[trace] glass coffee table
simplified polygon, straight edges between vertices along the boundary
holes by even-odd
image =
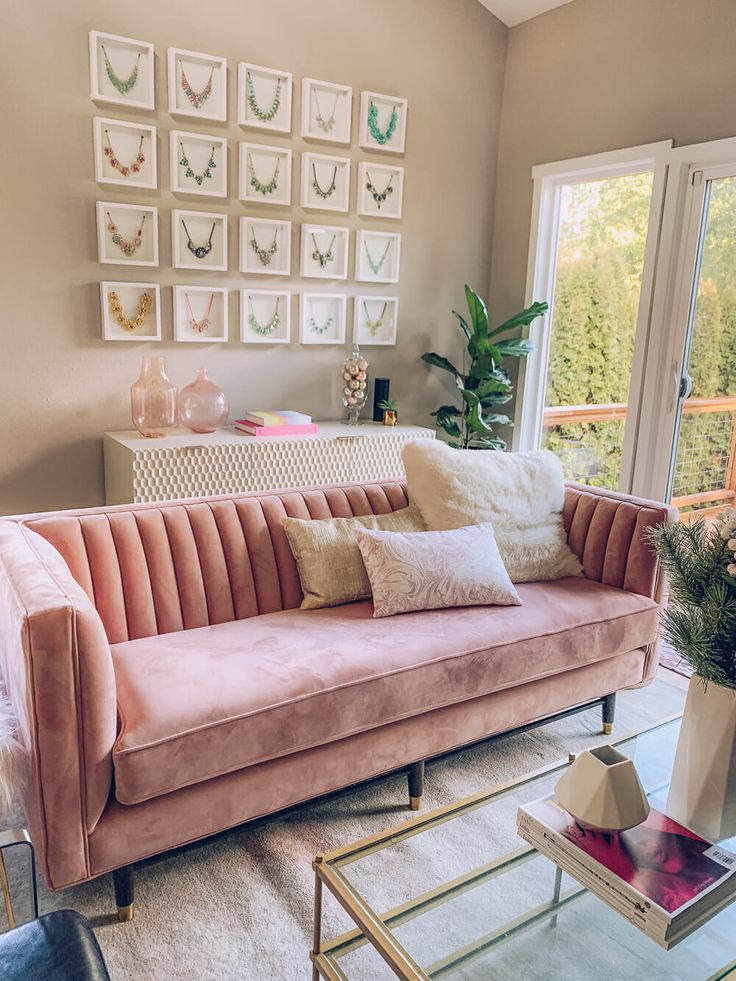
[[[568,761],[544,768],[422,816],[315,859],[315,925],[312,958],[314,981],[375,981],[397,977],[411,981],[451,978],[467,981],[506,981],[510,978],[580,981],[651,979],[677,981],[736,980],[736,903],[726,908],[689,937],[667,952],[516,836],[517,806],[550,793]],[[612,741],[622,752],[634,760],[650,800],[664,810],[679,728],[679,716],[637,734]],[[329,890],[356,926],[331,940],[322,939],[323,903]],[[723,844],[734,849],[736,838]]]

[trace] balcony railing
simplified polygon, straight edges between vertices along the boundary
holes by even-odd
[[[681,509],[694,509],[685,516],[711,516],[727,507],[736,505],[736,397],[687,399],[683,405],[683,413],[687,416],[721,413],[724,423],[705,435],[708,440],[717,440],[719,452],[726,457],[725,465],[718,465],[717,474],[698,473],[698,479],[702,486],[716,484],[696,493],[675,496],[672,500],[673,505]],[[625,420],[628,407],[626,403],[610,403],[544,408],[544,427],[551,427],[582,423],[599,423]],[[678,472],[681,465],[687,463],[687,444],[682,444],[682,436],[678,460]],[[700,433],[699,439],[705,438]]]

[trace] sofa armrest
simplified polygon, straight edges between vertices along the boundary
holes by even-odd
[[[652,598],[661,603],[664,597],[664,577],[659,574],[659,565],[656,556],[645,535],[646,529],[663,521],[678,521],[678,510],[668,505],[598,488],[571,483],[566,485],[563,516],[569,546],[582,563],[585,577]]]
[[[88,877],[87,837],[96,824],[108,800],[112,778],[112,747],[116,734],[116,700],[112,658],[102,622],[88,596],[75,581],[62,557],[45,539],[13,520],[0,521],[0,670],[18,718],[18,770],[26,816],[50,886],[57,888]]]

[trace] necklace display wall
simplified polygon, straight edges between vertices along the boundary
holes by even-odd
[[[302,135],[305,139],[322,142],[349,145],[351,140],[352,100],[353,102],[352,87],[305,77],[302,82]]]
[[[153,207],[99,201],[97,207],[98,261],[102,264],[113,264],[143,266],[158,266],[158,209]]]
[[[169,137],[170,181],[171,190],[176,194],[190,194],[214,197],[227,197],[228,150],[226,139],[212,135],[194,133],[178,130],[172,130]]]
[[[241,142],[239,148],[239,198],[243,201],[271,205],[289,205],[291,201],[291,180],[292,150],[283,147]]]
[[[333,293],[317,293],[303,292],[300,297],[300,343],[305,344],[345,344],[346,338],[347,298],[345,294]]]
[[[174,115],[196,117],[216,121],[227,121],[227,60],[221,57],[178,48],[169,47],[167,57],[168,107],[170,113]]]
[[[147,42],[96,31],[89,31],[90,95],[92,101],[150,110],[154,109],[154,46]]]
[[[222,343],[228,341],[228,288],[196,285],[176,285],[173,289],[175,339],[180,342],[195,343]]]
[[[104,340],[140,342],[161,340],[160,290],[159,284],[105,281],[100,283],[100,301]],[[148,295],[150,299],[140,326],[122,326],[116,318],[114,310],[118,303],[123,315],[128,322],[133,321],[141,309],[141,302],[144,294]]]
[[[274,220],[252,216],[244,216],[239,219],[239,252],[240,256],[239,267],[240,271],[252,275],[289,275],[291,270],[291,253],[292,223],[287,220]]]
[[[350,160],[346,158],[306,152],[302,156],[301,185],[301,206],[306,209],[326,211],[345,212],[349,211],[350,169]]]
[[[175,268],[204,271],[226,271],[228,267],[227,262],[227,237],[228,216],[220,213],[172,210],[172,263]]]
[[[238,124],[244,127],[284,133],[290,133],[292,126],[292,92],[293,82],[291,73],[247,63],[239,63],[238,68]]]
[[[157,188],[157,153],[156,126],[137,124],[101,117],[94,117],[93,124],[95,179],[97,183],[151,189]]]
[[[240,293],[240,338],[243,343],[276,344],[288,344],[290,340],[292,295],[286,291],[278,291],[243,289]]]
[[[345,227],[310,224],[301,224],[301,276],[307,278],[336,279],[347,279],[348,271],[349,230]]]
[[[398,297],[394,296],[372,295],[368,296],[357,296],[354,301],[353,341],[360,346],[390,346],[396,344],[396,338],[398,319]]]
[[[359,145],[368,150],[378,152],[403,154],[405,149],[406,127],[408,104],[407,99],[366,91],[362,91],[359,122]]]

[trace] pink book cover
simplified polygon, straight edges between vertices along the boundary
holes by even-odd
[[[314,434],[318,432],[318,427],[316,423],[300,425],[258,426],[250,423],[246,420],[240,420],[236,422],[236,427],[247,434],[260,437],[267,436],[298,435]]]
[[[553,797],[527,804],[522,809],[543,826],[564,838],[663,911],[671,919],[736,872],[736,855],[704,839],[654,808],[642,824],[623,832],[608,832],[582,825],[556,802]]]

